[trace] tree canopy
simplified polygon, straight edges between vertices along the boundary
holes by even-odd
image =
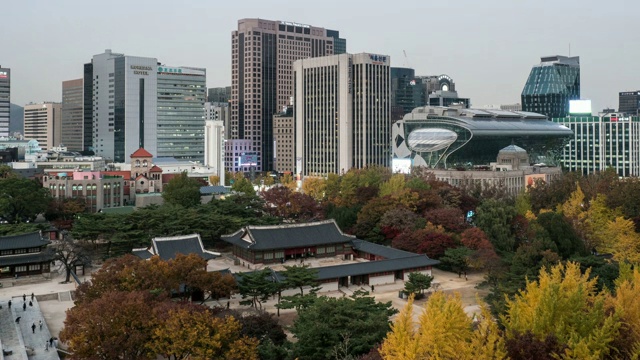
[[[162,196],[165,202],[169,204],[178,205],[186,208],[198,206],[201,201],[201,196],[200,191],[201,183],[197,180],[188,176],[186,171],[174,177],[163,187]]]

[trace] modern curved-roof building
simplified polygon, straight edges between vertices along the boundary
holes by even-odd
[[[546,116],[535,113],[519,111],[464,109],[445,107],[433,107],[428,106],[415,109],[401,120],[394,123],[392,130],[393,159],[411,159],[411,166],[425,166],[433,168],[443,168],[473,165],[484,165],[494,161],[500,150],[512,144],[516,144],[527,151],[533,163],[543,162],[548,165],[555,164],[563,147],[574,134],[569,128],[547,120]]]

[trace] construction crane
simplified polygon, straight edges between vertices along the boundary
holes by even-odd
[[[404,62],[403,66],[407,68],[409,68],[410,67],[407,54],[405,50],[403,50],[404,58]]]

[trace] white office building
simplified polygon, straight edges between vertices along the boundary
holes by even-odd
[[[325,176],[330,173],[344,174],[351,168],[362,168],[369,165],[390,166],[391,155],[390,72],[390,56],[362,53],[360,54],[344,54],[299,60],[294,62],[295,94],[294,104],[295,130],[295,151],[296,173],[302,175]]]
[[[53,103],[52,102],[37,104],[29,104],[24,106],[24,140],[37,140],[43,150],[47,150],[61,144],[61,135],[62,131],[61,120],[62,105],[59,103]]]
[[[214,172],[220,179],[220,185],[225,185],[225,128],[223,122],[219,120],[205,120],[205,138],[204,165]]]

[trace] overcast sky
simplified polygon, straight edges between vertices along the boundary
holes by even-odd
[[[47,0],[2,0],[0,24],[0,65],[12,69],[12,102],[22,106],[28,102],[61,101],[61,81],[82,77],[83,64],[106,49],[130,55],[152,57],[167,65],[206,67],[208,87],[230,86],[231,34],[240,18],[259,18],[290,21],[338,30],[346,40],[349,53],[368,52],[391,55],[392,66],[415,67],[417,75],[447,74],[453,78],[460,96],[470,97],[474,107],[520,102],[520,93],[532,66],[540,62],[540,56],[557,55],[581,56],[581,98],[592,99],[595,113],[605,107],[618,107],[618,91],[640,89],[640,32],[637,28],[640,0],[461,0],[449,1],[410,0],[383,1],[321,0],[307,6],[308,1],[260,0],[141,1]]]

